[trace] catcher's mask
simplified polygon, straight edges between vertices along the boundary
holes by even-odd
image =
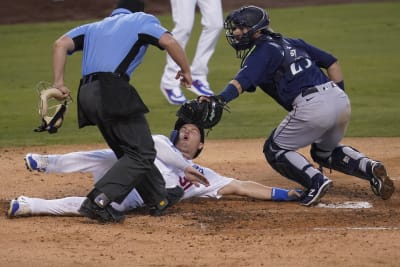
[[[224,27],[226,30],[225,34],[228,42],[235,50],[238,58],[243,58],[247,53],[249,49],[253,46],[254,40],[253,36],[255,32],[268,29],[270,21],[269,17],[266,11],[261,8],[254,6],[244,6],[239,9],[235,10],[229,14],[226,18],[224,23]],[[248,28],[248,32],[243,34],[240,39],[237,39],[233,32],[234,32],[236,28]]]
[[[170,140],[175,146],[179,139],[179,131],[182,127],[183,125],[188,124],[187,122],[180,118],[178,118],[175,124],[174,128],[175,129],[171,131]],[[196,125],[200,133],[200,140],[204,145],[205,137],[204,129],[193,123],[189,123],[191,124]],[[199,148],[193,157],[193,159],[197,157],[198,157],[202,150],[202,147],[200,150]]]

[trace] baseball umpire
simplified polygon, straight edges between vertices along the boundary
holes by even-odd
[[[200,101],[206,99],[226,103],[236,98],[243,92],[255,92],[257,85],[264,92],[270,96],[289,112],[267,139],[263,149],[266,159],[273,168],[283,176],[304,186],[307,190],[305,195],[301,201],[302,205],[309,206],[317,204],[323,196],[332,185],[332,181],[322,173],[322,166],[364,179],[369,181],[373,192],[384,200],[389,199],[395,190],[393,182],[388,176],[383,163],[369,158],[354,148],[340,144],[350,120],[351,108],[349,98],[345,92],[342,72],[337,60],[334,56],[300,39],[291,39],[274,32],[269,26],[270,20],[268,14],[261,8],[254,6],[245,6],[230,13],[224,23],[227,41],[236,51],[237,57],[242,59],[241,68],[234,79],[228,84],[218,96],[202,97]],[[311,157],[321,168],[317,169],[303,156],[296,151],[311,144]],[[321,69],[326,69],[326,74]]]
[[[190,87],[192,82],[190,68],[184,50],[165,28],[160,23],[156,17],[143,12],[144,5],[142,0],[120,0],[116,9],[112,11],[111,15],[100,21],[79,26],[71,30],[57,40],[54,45],[53,57],[54,73],[54,86],[66,94],[70,93],[64,84],[64,72],[67,54],[71,54],[76,51],[83,50],[82,71],[82,77],[78,93],[78,116],[79,128],[88,125],[96,125],[100,131],[107,143],[117,156],[118,160],[113,166],[95,185],[94,189],[88,194],[87,199],[80,208],[81,214],[101,222],[122,222],[124,218],[123,214],[118,212],[109,205],[112,202],[120,203],[134,187],[140,192],[146,205],[151,207],[151,215],[162,215],[167,208],[178,201],[183,194],[182,190],[178,187],[169,191],[165,189],[165,183],[161,174],[154,164],[156,153],[148,124],[145,118],[145,114],[148,110],[133,86],[129,85],[129,77],[141,62],[148,46],[153,45],[167,51],[180,67],[177,76],[185,87]]]

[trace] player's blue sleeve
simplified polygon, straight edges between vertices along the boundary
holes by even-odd
[[[276,187],[274,187],[272,188],[271,196],[271,200],[276,201],[290,201],[297,200],[300,199],[296,196],[289,196],[289,190]],[[303,192],[300,190],[295,190],[300,194]]]

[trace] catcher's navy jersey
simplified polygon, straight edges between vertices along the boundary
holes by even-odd
[[[257,40],[254,46],[242,63],[242,67],[235,78],[240,84],[243,90],[249,92],[254,92],[257,86],[272,97],[287,110],[292,110],[292,101],[299,95],[303,89],[328,82],[329,78],[325,74],[320,68],[327,68],[332,64],[338,60],[332,55],[309,44],[300,39],[292,39],[288,38],[274,39],[270,37],[264,37]]]

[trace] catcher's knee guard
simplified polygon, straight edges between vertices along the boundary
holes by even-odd
[[[328,152],[321,149],[314,143],[311,146],[310,152],[312,159],[323,167],[336,170],[342,172],[346,174],[355,176],[360,178],[369,180],[373,177],[372,170],[372,164],[375,162],[368,158],[363,154],[355,149],[349,146],[337,146],[327,157]]]
[[[307,188],[311,188],[311,179],[316,175],[321,175],[302,155],[296,152],[282,149],[272,140],[273,134],[266,140],[263,150],[266,159],[273,169],[282,175],[289,179],[298,183]]]

